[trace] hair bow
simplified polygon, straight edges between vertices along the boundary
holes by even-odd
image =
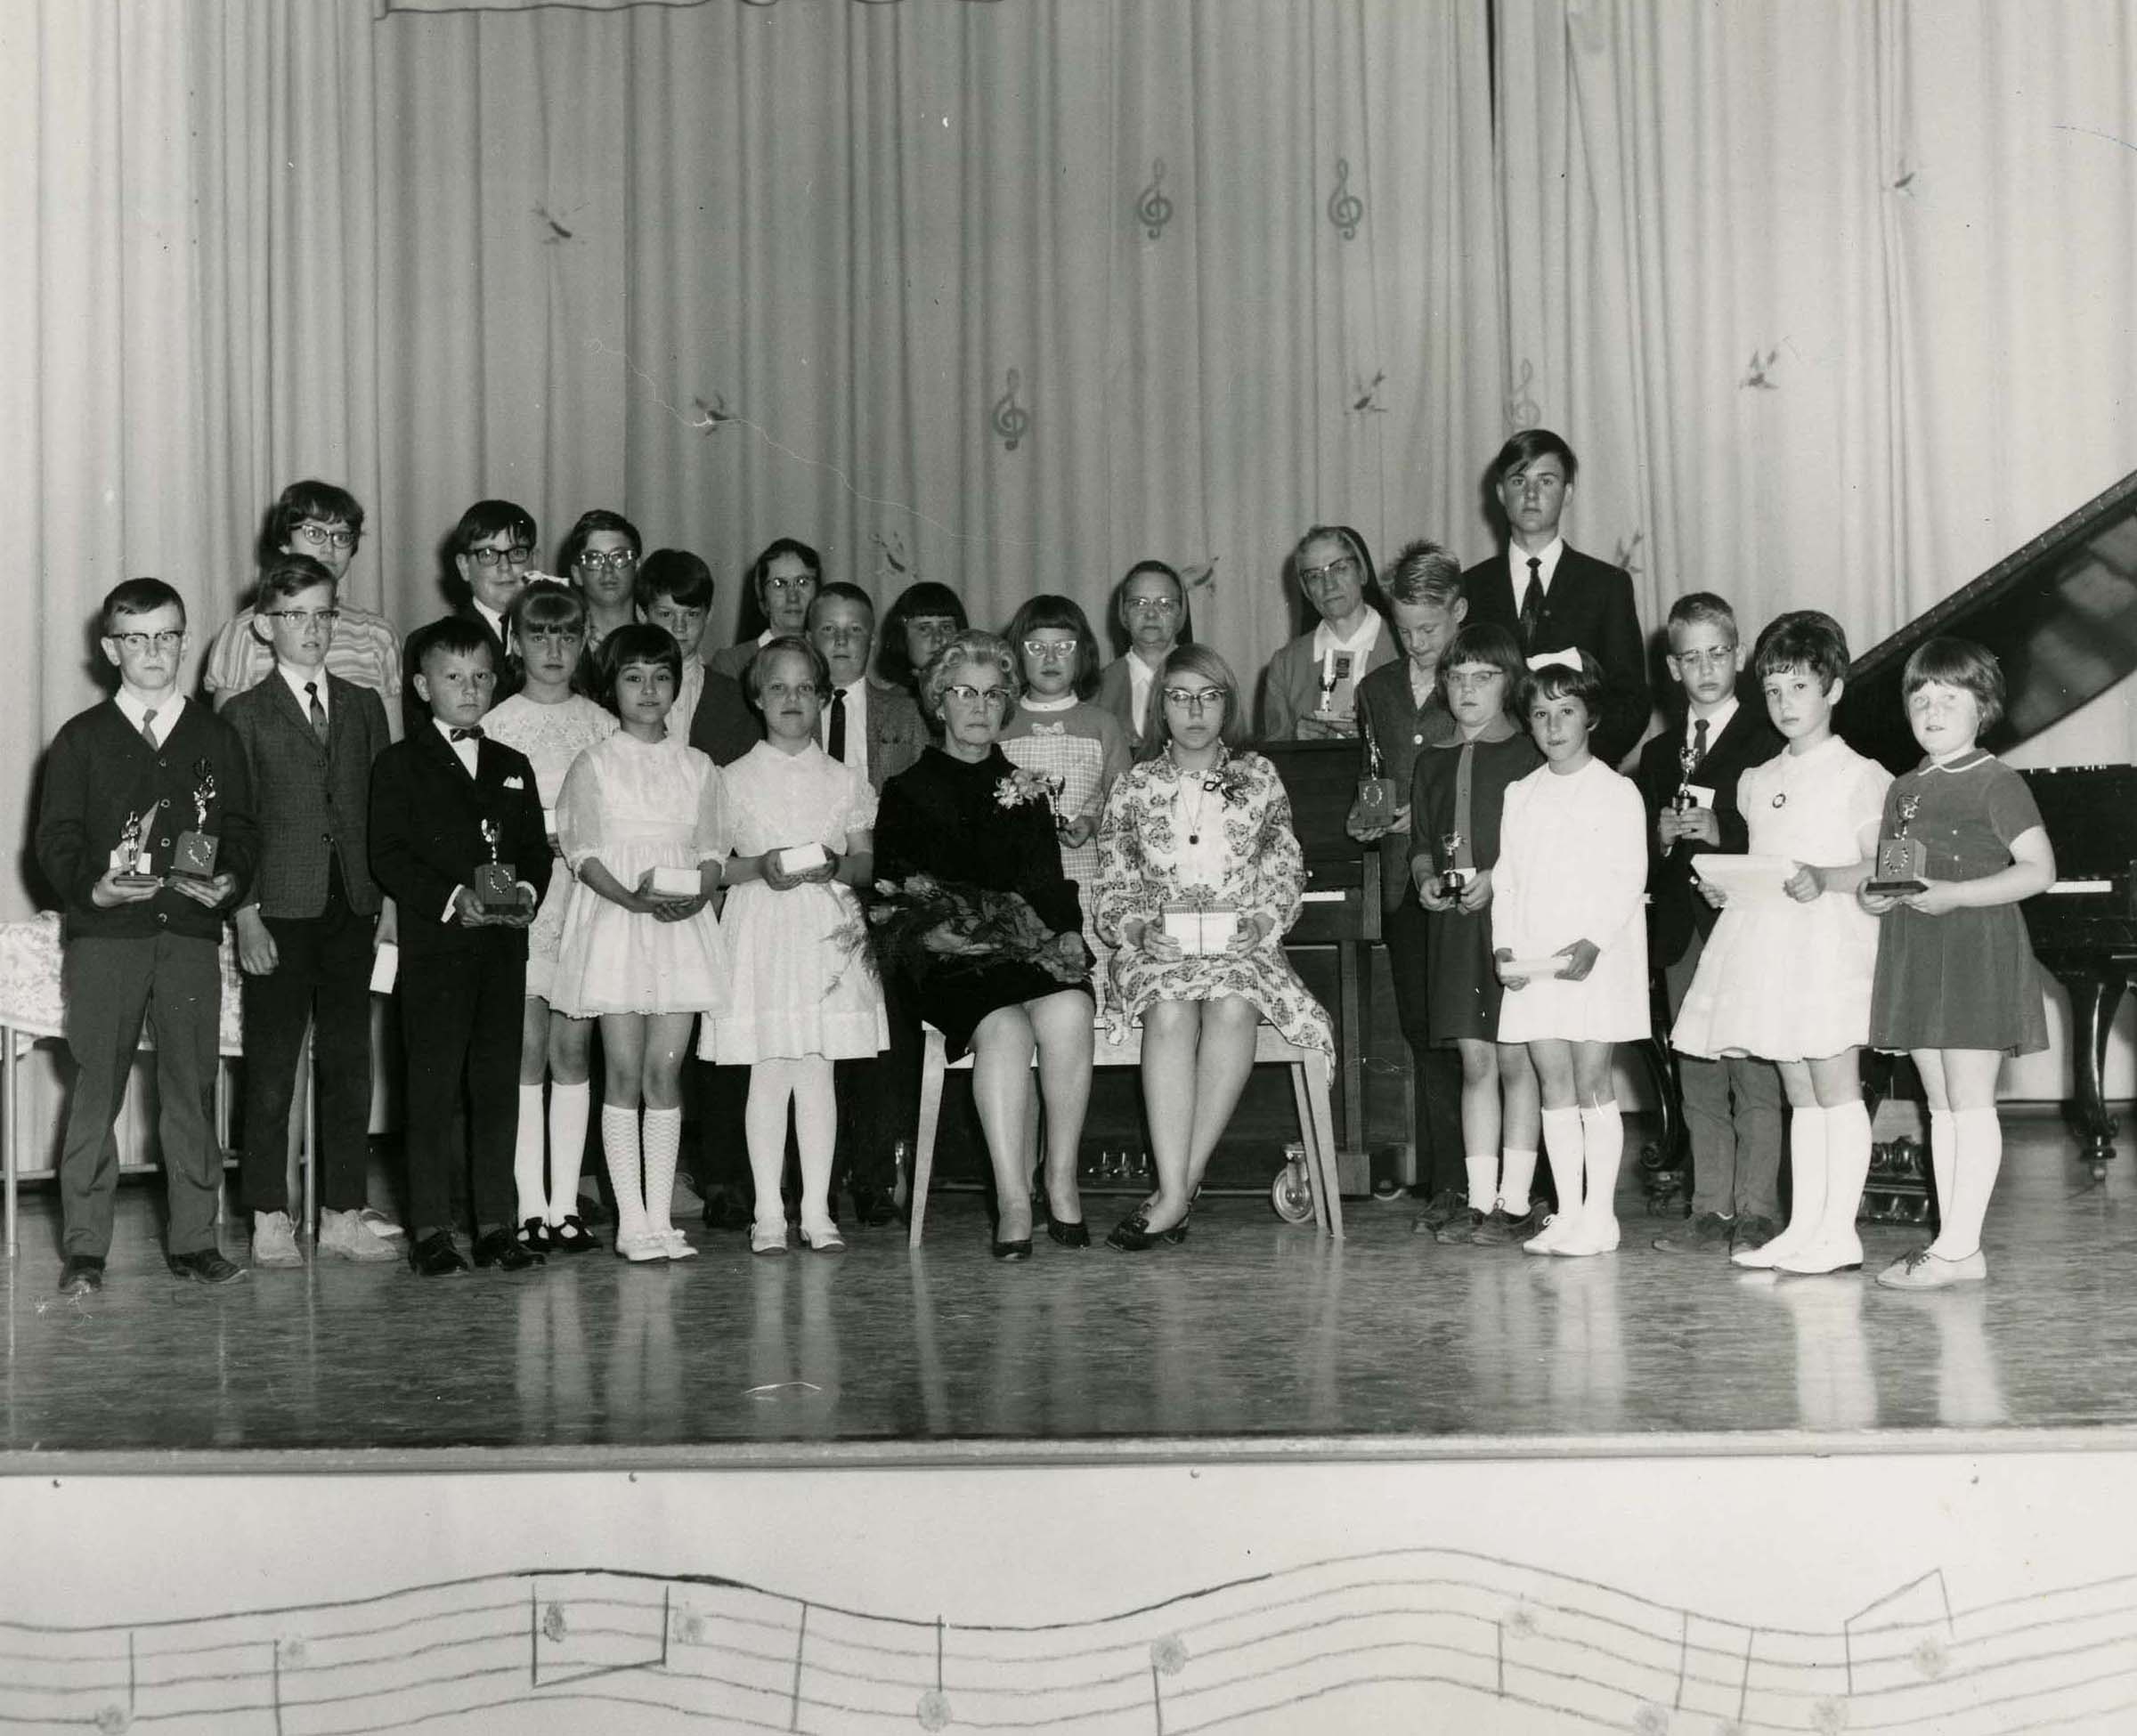
[[[1532,654],[1526,660],[1526,667],[1532,671],[1538,671],[1554,666],[1562,666],[1579,671],[1583,667],[1580,651],[1569,648],[1557,651]]]

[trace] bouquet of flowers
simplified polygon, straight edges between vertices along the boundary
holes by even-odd
[[[865,913],[865,935],[842,937],[849,946],[866,945],[868,961],[880,976],[901,969],[921,979],[931,974],[1012,962],[1035,965],[1064,984],[1082,980],[1089,965],[1081,933],[1052,931],[1023,896],[914,873],[898,881],[879,880]]]

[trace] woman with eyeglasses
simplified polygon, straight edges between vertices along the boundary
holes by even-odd
[[[779,637],[806,637],[808,611],[822,583],[822,560],[816,548],[793,538],[781,537],[769,543],[749,565],[743,594],[735,641],[708,659],[709,667],[740,682],[759,649]]]
[[[955,591],[939,582],[922,580],[911,584],[898,596],[882,621],[878,638],[877,668],[882,678],[914,694],[930,730],[939,734],[942,725],[928,701],[921,676],[947,645],[969,627],[966,611]]]
[[[1264,701],[1264,740],[1323,740],[1356,735],[1357,685],[1371,671],[1398,660],[1402,653],[1378,610],[1376,571],[1361,536],[1347,525],[1314,525],[1300,539],[1288,564],[1318,621],[1314,629],[1281,646],[1268,665]]]
[[[558,565],[586,600],[588,654],[595,653],[611,632],[637,620],[635,592],[643,550],[638,530],[620,513],[597,508],[582,514],[558,548]]]
[[[1152,699],[1165,660],[1178,645],[1193,641],[1194,635],[1186,585],[1178,571],[1161,560],[1144,559],[1130,569],[1118,588],[1115,612],[1128,642],[1127,653],[1108,666],[1101,675],[1094,702],[1119,719],[1128,734],[1132,758],[1139,762],[1162,752],[1163,738],[1154,721]]]
[[[1253,1067],[1257,1025],[1265,1019],[1292,1043],[1334,1052],[1329,1019],[1289,965],[1281,940],[1301,910],[1305,875],[1285,786],[1266,758],[1239,750],[1245,738],[1237,680],[1223,658],[1209,647],[1190,643],[1166,658],[1158,688],[1164,751],[1117,782],[1101,823],[1100,933],[1115,949],[1107,1016],[1117,1031],[1142,1023],[1142,1079],[1159,1189],[1114,1228],[1108,1241],[1126,1252],[1185,1242],[1192,1201]]]
[[[921,874],[957,888],[1021,894],[1052,937],[1079,934],[1081,915],[1075,886],[1063,873],[1045,780],[1014,766],[998,742],[1023,686],[1019,661],[1010,644],[995,634],[968,629],[952,637],[926,669],[925,693],[944,724],[943,740],[884,786],[875,836],[878,880],[897,885]],[[968,956],[930,949],[927,961],[904,977],[918,1015],[944,1033],[951,1059],[972,1052],[974,1095],[993,1169],[997,1219],[992,1251],[997,1259],[1027,1260],[1032,1252],[1032,1213],[1027,1164],[1032,1132],[1025,1121],[1035,1049],[1045,1123],[1044,1178],[1052,1240],[1068,1247],[1089,1245],[1075,1173],[1093,1067],[1093,1000],[1087,980],[1068,982],[1037,964],[994,953]]]

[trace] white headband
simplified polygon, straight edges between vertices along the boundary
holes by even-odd
[[[1532,654],[1526,659],[1526,667],[1533,672],[1555,666],[1562,666],[1578,671],[1582,668],[1581,655],[1577,650],[1570,649]]]

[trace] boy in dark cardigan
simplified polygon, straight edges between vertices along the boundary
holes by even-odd
[[[61,1293],[77,1295],[101,1289],[111,1235],[118,1170],[110,1136],[146,1019],[154,1030],[159,1104],[158,1134],[169,1205],[167,1262],[174,1275],[215,1286],[244,1276],[216,1247],[215,1221],[222,1160],[212,1115],[221,1016],[220,939],[224,913],[248,885],[256,840],[247,763],[236,734],[205,705],[187,701],[178,685],[191,648],[183,599],[164,580],[141,577],[116,586],[102,604],[101,651],[121,675],[118,694],[62,725],[49,752],[34,847],[40,871],[62,901],[68,1042],[79,1069],[68,1111],[60,1168],[64,1253]],[[187,853],[195,832],[215,842],[212,867]]]

